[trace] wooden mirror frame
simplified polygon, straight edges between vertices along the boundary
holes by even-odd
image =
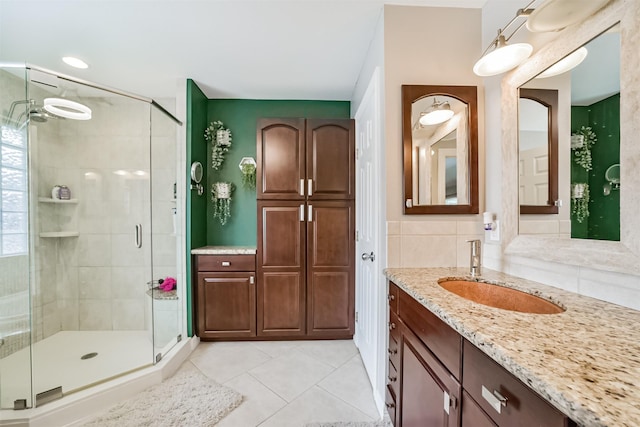
[[[417,214],[475,214],[479,212],[478,155],[478,111],[477,86],[443,86],[421,85],[402,85],[402,127],[403,149],[403,166],[404,214],[412,215]],[[408,202],[413,200],[413,150],[411,117],[412,103],[427,96],[448,96],[459,100],[468,106],[469,116],[468,128],[469,132],[469,204],[461,205],[422,205],[414,206]]]
[[[547,108],[548,112],[548,127],[547,131],[548,139],[548,196],[547,205],[520,205],[520,214],[558,214],[558,206],[555,204],[558,199],[558,122],[558,91],[549,89],[539,89],[519,88],[519,99],[523,98],[538,102]]]

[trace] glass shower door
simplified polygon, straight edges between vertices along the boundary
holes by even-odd
[[[0,67],[0,328],[0,409],[29,407],[32,403],[31,376],[31,353],[30,268],[29,225],[28,169],[29,165],[28,159],[29,145],[26,122],[29,105],[27,97],[26,68]]]
[[[177,179],[178,161],[177,138],[178,124],[153,104],[151,108],[151,133],[152,239],[152,266],[155,280],[152,302],[154,355],[156,363],[177,343],[182,332],[182,299],[184,282],[180,273],[177,248],[180,235],[177,212]]]

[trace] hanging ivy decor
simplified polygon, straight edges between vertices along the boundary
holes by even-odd
[[[212,168],[217,171],[221,168],[224,161],[224,157],[230,148],[232,139],[230,130],[224,127],[223,122],[219,121],[214,121],[206,128],[204,136],[206,140],[212,143]]]
[[[233,192],[234,188],[233,184],[228,182],[217,182],[212,185],[211,191],[213,207],[213,217],[218,219],[221,225],[224,226],[228,221],[231,216],[231,193]]]
[[[575,217],[578,222],[581,223],[589,216],[589,206],[588,206],[590,199],[589,185],[586,183],[574,183],[572,191],[572,210],[571,212]]]
[[[591,147],[597,142],[597,138],[591,127],[587,126],[582,126],[580,130],[575,133],[574,136],[582,136],[582,143],[580,144],[572,145],[572,149],[574,153],[575,162],[586,170],[588,171],[592,170],[592,162]]]

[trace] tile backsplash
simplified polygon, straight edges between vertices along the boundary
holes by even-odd
[[[469,244],[466,240],[475,239],[483,239],[484,233],[480,221],[387,221],[387,245],[388,267],[400,267],[404,268],[421,267],[443,267],[458,266],[463,267],[469,265]]]

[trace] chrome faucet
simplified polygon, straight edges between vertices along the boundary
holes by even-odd
[[[481,275],[481,240],[476,239],[474,240],[467,240],[470,244],[470,274],[473,278]]]

